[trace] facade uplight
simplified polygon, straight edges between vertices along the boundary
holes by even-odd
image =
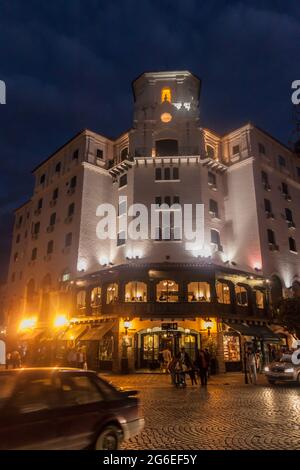
[[[53,324],[55,328],[60,327],[67,326],[69,322],[66,316],[64,315],[57,315],[55,318]]]
[[[21,320],[19,327],[19,331],[23,331],[27,329],[31,329],[35,327],[37,322],[37,318],[35,317],[31,317],[29,318],[25,318]]]

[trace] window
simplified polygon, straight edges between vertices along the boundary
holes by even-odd
[[[57,188],[55,188],[52,195],[52,200],[57,200],[59,192],[59,189]]]
[[[218,303],[229,304],[230,304],[230,289],[228,284],[220,281],[217,281],[216,284],[216,292]]]
[[[171,172],[170,173],[170,169],[171,168],[167,167],[165,168],[164,169],[164,179],[166,180],[170,180]]]
[[[261,174],[262,183],[265,185],[268,185],[269,183],[268,178],[268,174],[264,171],[262,171]]]
[[[171,103],[171,89],[168,87],[163,87],[161,91],[161,103],[167,101]]]
[[[125,174],[121,176],[119,180],[119,188],[123,187],[127,185],[127,174]]]
[[[235,155],[239,154],[240,150],[239,145],[236,145],[232,147],[232,154]]]
[[[46,175],[44,174],[42,174],[40,178],[40,184],[44,184],[45,183]]]
[[[255,292],[255,297],[256,307],[262,309],[265,307],[265,298],[264,294],[261,290],[257,289],[253,292]]]
[[[76,296],[76,300],[77,308],[80,309],[85,309],[86,307],[86,292],[83,288],[82,290],[78,291]]]
[[[276,244],[275,234],[272,229],[267,229],[267,233],[268,243],[271,244]]]
[[[78,160],[79,154],[79,150],[77,149],[73,152],[73,156],[72,159],[74,160]]]
[[[179,285],[172,280],[162,280],[157,284],[156,291],[156,298],[157,302],[178,302],[179,298]]]
[[[272,213],[272,210],[271,201],[267,199],[264,199],[264,204],[265,212],[268,213]]]
[[[282,182],[281,186],[282,192],[284,195],[288,195],[289,193],[288,189],[288,185],[284,182]]]
[[[213,229],[211,231],[211,243],[212,243],[218,246],[219,248],[220,244],[220,235],[218,231]]]
[[[20,241],[20,234],[18,234],[16,238],[16,243],[18,244]]]
[[[173,167],[173,180],[178,180],[179,178],[179,168],[177,167]]]
[[[20,228],[22,224],[23,218],[24,217],[20,216],[19,217],[17,221],[17,225],[16,223],[17,228]]]
[[[50,240],[47,245],[47,253],[48,255],[52,253],[53,253],[54,243],[54,241],[52,240]]]
[[[212,145],[207,145],[206,148],[206,153],[208,158],[214,159],[215,157],[215,151],[214,147],[210,146]]]
[[[18,252],[14,253],[14,261],[15,263],[18,259]]]
[[[67,234],[66,233],[65,240],[65,247],[70,247],[72,243],[72,234],[71,232]]]
[[[74,213],[75,209],[75,203],[71,203],[68,208],[68,217],[72,217]]]
[[[290,237],[289,238],[289,250],[293,252],[297,252],[296,242],[294,238]]]
[[[214,173],[210,172],[208,172],[208,184],[209,186],[213,186],[216,187],[216,175]]]
[[[110,304],[116,302],[118,299],[118,284],[116,283],[112,283],[107,286],[107,304]]]
[[[161,180],[162,178],[162,172],[161,168],[155,168],[155,180]]]
[[[173,199],[173,204],[180,204],[180,197],[178,196],[174,196]]]
[[[121,160],[122,161],[123,161],[127,159],[128,157],[128,147],[124,148],[121,152],[121,156],[120,154]]]
[[[212,216],[218,218],[218,203],[214,200],[210,199],[209,202],[209,211]]]
[[[122,231],[118,233],[117,238],[117,246],[121,246],[125,244],[126,242],[126,235],[125,231]]]
[[[210,284],[206,282],[190,282],[188,285],[188,302],[209,302],[210,300]]]
[[[74,176],[71,178],[70,185],[70,186],[72,189],[76,187],[77,182],[77,178],[78,177]]]
[[[155,199],[155,204],[157,205],[161,205],[162,203],[162,197],[160,196],[156,196]]]
[[[279,165],[281,168],[286,167],[286,161],[284,157],[280,155],[278,157],[278,161]]]
[[[32,251],[31,255],[31,259],[32,261],[36,260],[37,256],[37,248],[33,248]]]
[[[103,159],[103,150],[98,148],[96,151],[96,157],[100,159]]]
[[[61,169],[61,162],[58,162],[55,167],[55,173],[60,173]]]
[[[237,305],[246,306],[248,305],[248,298],[247,291],[245,287],[240,285],[236,285],[235,288],[236,299]]]
[[[266,154],[266,150],[264,145],[262,143],[258,143],[258,146],[259,154],[263,154],[264,156]]]
[[[51,376],[47,377],[36,376],[33,378],[25,379],[21,380],[20,386],[15,395],[13,401],[13,405],[20,415],[24,414],[42,411],[43,410],[48,410],[58,405],[58,391]]]
[[[51,214],[49,224],[50,226],[54,226],[56,222],[56,214],[55,212]]]
[[[42,209],[43,203],[43,199],[42,198],[38,200],[37,209],[40,210]]]
[[[293,217],[292,212],[289,208],[285,208],[285,213],[286,221],[291,222],[293,222]]]
[[[102,401],[103,397],[100,391],[96,385],[89,376],[81,374],[75,375],[69,373],[67,374],[61,374],[61,401],[63,406],[69,406],[71,407],[81,405],[86,405]]]
[[[136,281],[132,281],[128,283],[127,283],[125,287],[125,302],[146,302],[147,300],[147,284],[143,282]]]
[[[170,207],[171,205],[171,197],[169,196],[165,196],[164,199],[164,203]]]
[[[69,272],[65,272],[63,273],[61,278],[62,282],[68,282],[71,278],[71,276]]]
[[[101,287],[94,287],[91,292],[91,306],[94,307],[99,307],[101,304]]]
[[[34,235],[38,235],[40,230],[40,222],[38,222],[34,224],[33,231]]]
[[[118,216],[121,216],[126,214],[127,212],[127,201],[124,199],[119,202],[118,209]]]

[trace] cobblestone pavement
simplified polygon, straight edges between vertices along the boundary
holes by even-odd
[[[123,444],[123,449],[237,449],[259,450],[264,449],[300,449],[300,387],[291,384],[271,386],[261,377],[257,386],[243,384],[243,374],[236,374],[215,376],[210,380],[207,390],[196,386],[191,386],[189,380],[186,389],[178,389],[171,387],[169,376],[154,374],[133,374],[128,376],[114,375],[105,376],[116,385],[140,391],[140,396],[145,418],[145,427],[142,433]]]

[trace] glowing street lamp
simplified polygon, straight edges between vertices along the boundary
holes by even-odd
[[[128,333],[128,330],[131,326],[131,321],[130,323],[129,319],[125,320],[124,323],[125,335],[129,334]]]
[[[19,331],[23,331],[27,329],[31,329],[35,327],[37,322],[37,318],[35,317],[29,317],[31,318],[26,318],[22,319],[19,325]]]
[[[53,325],[55,328],[60,327],[67,326],[69,322],[66,316],[64,315],[57,315],[54,320]]]
[[[211,332],[212,327],[213,329],[214,323],[211,319],[207,318],[204,322],[204,326],[206,330],[207,329],[208,336],[210,336]]]

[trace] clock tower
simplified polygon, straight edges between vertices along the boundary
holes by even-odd
[[[130,153],[135,156],[143,156],[147,157],[199,155],[202,146],[199,120],[199,103],[201,83],[199,78],[187,71],[173,71],[171,72],[148,72],[141,75],[133,82],[134,106],[134,117],[133,128],[130,133]]]

